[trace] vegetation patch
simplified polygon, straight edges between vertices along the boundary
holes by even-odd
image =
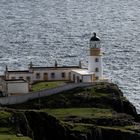
[[[132,125],[128,125],[123,127],[124,129],[137,132],[140,133],[140,125],[139,124],[136,124]]]
[[[42,111],[44,111],[51,115],[52,115],[61,120],[65,120],[64,119],[69,117],[73,118],[73,119],[77,117],[86,118],[95,118],[108,117],[112,117],[112,111],[109,109],[92,108],[91,108],[65,108],[61,109],[46,109]]]
[[[108,127],[110,126],[97,126],[100,128],[108,130],[117,130],[123,132],[135,133],[134,130],[129,130],[124,127],[114,126]]]
[[[84,133],[90,131],[92,129],[90,128],[96,127],[94,125],[81,123],[74,123],[72,126],[71,130],[73,131],[84,132]]]
[[[39,82],[32,85],[32,91],[40,91],[40,90],[53,88],[64,85],[65,84],[67,83],[63,81],[53,81],[51,82]]]
[[[23,137],[25,136],[20,137],[16,136],[17,133],[17,129],[14,123],[13,125],[11,121],[10,120],[11,116],[12,118],[13,113],[2,110],[0,112],[0,140],[32,140],[28,137]]]
[[[93,107],[98,108],[105,108],[112,109],[114,105],[113,104],[113,96],[111,92],[110,91],[106,91],[106,86],[104,85],[103,89],[99,86],[101,85],[96,85],[92,87],[82,88],[77,88],[67,91],[62,92],[58,94],[53,95],[46,97],[41,98],[32,100],[27,102],[23,104],[15,105],[11,105],[8,107],[17,108],[33,109],[48,108],[71,108],[77,107],[80,108],[84,107],[85,108],[89,108]],[[116,91],[112,92],[116,95],[113,95],[117,98],[115,98],[116,100],[119,95],[117,97],[117,91],[115,92]],[[54,82],[49,82],[52,83],[56,83]],[[57,83],[59,83],[60,84],[58,80]],[[48,83],[47,81],[46,84]],[[60,82],[62,82],[61,80]],[[40,84],[39,82],[38,84]],[[41,87],[40,89],[42,89]]]
[[[27,137],[18,137],[15,135],[10,135],[6,134],[8,135],[0,134],[0,140],[31,140],[31,138]]]
[[[62,138],[67,139],[63,134],[67,134],[70,139],[75,139],[79,137],[79,139],[85,139],[86,136],[96,136],[91,139],[100,139],[100,135],[102,131],[102,135],[112,140],[115,134],[117,140],[121,137],[126,140],[131,134],[134,140],[135,138],[134,134],[140,134],[140,130],[139,123],[135,123],[135,116],[138,116],[135,112],[135,108],[123,97],[122,92],[118,88],[118,87],[112,84],[98,84],[91,87],[76,88],[68,91],[61,92],[61,93],[37,99],[31,100],[25,103],[17,105],[8,106],[12,108],[25,109],[25,110],[30,109],[29,112],[24,111],[17,116],[20,118],[20,128],[24,128],[23,132],[27,132],[25,128],[27,127],[29,131],[32,130],[38,139],[42,136],[46,136],[46,140],[50,136],[56,139]],[[0,117],[2,124],[0,128],[0,134],[4,136],[12,135],[16,138],[16,126],[8,126],[8,118],[12,115],[6,112],[1,112]],[[27,118],[30,127],[25,123]],[[51,135],[46,134],[46,130]],[[41,87],[39,90],[43,89],[45,87]],[[55,137],[55,131],[57,134],[56,138]],[[6,140],[5,139],[0,137],[0,139]],[[37,111],[34,109],[40,109]],[[14,131],[8,131],[12,129]],[[30,111],[33,109],[35,111]]]

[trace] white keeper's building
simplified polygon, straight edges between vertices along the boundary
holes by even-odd
[[[55,65],[52,67],[38,67],[34,66],[31,62],[29,65],[29,69],[27,70],[18,70],[14,71],[8,70],[8,67],[6,67],[5,74],[5,79],[6,83],[13,81],[14,81],[17,83],[18,80],[23,80],[26,81],[31,84],[38,81],[50,81],[61,80],[75,82],[75,83],[82,82],[93,82],[99,80],[104,80],[103,75],[102,56],[101,45],[100,40],[96,35],[96,33],[94,33],[90,40],[89,52],[88,61],[88,68],[84,69],[85,68],[82,68],[80,61],[78,66],[58,66],[57,61],[55,61]],[[21,83],[24,84],[20,81],[19,84]],[[27,93],[27,90],[23,91],[25,92],[26,91]],[[26,86],[25,82],[24,85]],[[20,92],[19,89],[18,92]]]

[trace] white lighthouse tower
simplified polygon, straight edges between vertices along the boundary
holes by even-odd
[[[90,51],[88,65],[88,69],[89,73],[94,73],[93,76],[93,80],[103,79],[103,74],[102,59],[101,46],[100,41],[101,43],[100,39],[96,36],[96,33],[94,33],[90,40]]]

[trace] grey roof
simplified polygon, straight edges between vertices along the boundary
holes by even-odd
[[[30,72],[28,71],[30,70],[14,70],[16,71],[12,70],[8,70],[8,73],[32,73]]]
[[[34,66],[31,68],[36,69],[68,69],[75,68],[79,68],[79,66],[63,66],[51,67],[34,67]]]
[[[23,79],[6,79],[3,81],[10,82],[24,82],[29,83],[25,80]]]

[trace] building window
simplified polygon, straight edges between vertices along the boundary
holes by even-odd
[[[99,72],[99,68],[95,68],[95,72]]]
[[[36,73],[36,79],[40,79],[40,73]]]
[[[12,80],[17,79],[15,77],[11,77]]]
[[[19,79],[23,79],[22,75],[20,78],[19,76]]]
[[[65,78],[65,73],[63,71],[62,76],[62,78]]]
[[[99,59],[97,58],[95,58],[95,62],[99,62]]]
[[[51,78],[55,78],[55,73],[51,73]]]
[[[96,76],[96,80],[99,80],[99,78],[100,77]]]
[[[30,81],[31,79],[28,75],[26,78],[27,81]]]

